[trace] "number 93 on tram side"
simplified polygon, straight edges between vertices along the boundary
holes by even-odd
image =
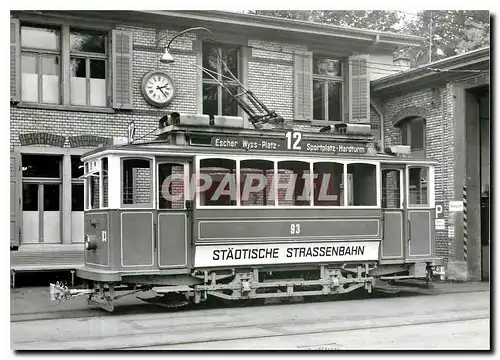
[[[189,123],[181,116],[159,129],[156,140],[98,148],[83,155],[85,184],[84,247],[84,264],[75,274],[87,284],[84,288],[71,288],[59,283],[50,285],[51,300],[59,300],[81,295],[88,296],[89,303],[113,312],[115,299],[128,294],[151,292],[155,295],[141,300],[169,307],[177,307],[206,300],[210,296],[231,300],[342,294],[358,289],[369,291],[392,280],[409,279],[432,280],[434,271],[444,263],[436,256],[434,174],[435,161],[409,154],[409,148],[401,146],[376,151],[369,125],[344,125],[321,132],[299,132],[285,128],[269,130],[218,127],[209,122],[192,126],[192,114]]]

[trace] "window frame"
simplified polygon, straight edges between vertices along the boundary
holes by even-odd
[[[83,212],[86,210],[85,207],[86,200],[85,193],[85,177],[84,179],[85,173],[85,163],[81,160],[81,156],[79,155],[72,155],[74,154],[70,155],[70,161],[71,161],[73,157],[79,157],[81,162],[83,166],[83,175],[82,175],[78,177],[73,177],[73,174],[71,174],[71,186],[73,191],[73,184],[74,185],[82,185],[84,194],[83,195],[83,206],[81,211]],[[71,212],[76,211],[80,212],[80,210],[73,210],[72,204],[70,210]],[[73,192],[72,193],[72,198],[73,196]]]
[[[237,65],[237,74],[233,73],[241,83],[243,83],[242,79],[244,72],[242,68],[244,62],[243,59],[243,50],[241,45],[235,44],[230,44],[207,41],[203,41],[201,44],[201,66],[203,66],[204,45],[217,48],[218,56],[222,58],[222,48],[232,48],[236,49]],[[215,116],[242,116],[242,109],[237,105],[237,115],[223,115],[222,112],[223,107],[222,102],[223,96],[223,88],[218,82],[209,77],[207,78],[203,76],[205,72],[201,71],[201,111],[204,115],[203,102],[204,94],[203,89],[204,85],[217,86],[217,114],[212,114]],[[223,73],[222,69],[222,65],[218,57],[217,68],[217,78],[220,82]],[[238,94],[242,90],[237,81],[229,81],[229,86],[236,86],[238,89]]]
[[[346,207],[351,208],[356,208],[381,209],[381,168],[380,161],[375,161],[365,160],[359,159],[361,160],[350,160],[345,163],[344,168],[344,184],[346,184],[344,187],[348,190],[344,192],[345,204],[349,204],[349,196],[354,197],[353,193],[350,189],[350,183],[348,180],[348,165],[360,164],[371,165],[375,165],[375,171],[376,201],[376,205],[346,205]],[[353,189],[354,187],[354,174],[352,174],[353,182]]]
[[[93,30],[88,28],[75,26],[69,26],[68,37],[67,39],[68,43],[68,59],[69,77],[70,85],[68,90],[69,96],[69,106],[81,106],[89,108],[105,108],[109,107],[109,100],[110,92],[109,88],[110,80],[109,73],[110,75],[110,64],[109,59],[111,52],[111,46],[110,41],[111,33],[103,31],[103,35],[105,35],[105,39],[104,43],[105,49],[104,53],[77,51],[71,50],[71,30],[73,29],[78,31]],[[90,105],[90,61],[93,60],[104,61],[105,71],[106,76],[105,81],[105,101],[107,105],[103,107],[101,106],[94,106]],[[75,105],[71,103],[71,82],[72,78],[71,74],[71,63],[72,59],[85,59],[86,85],[86,105]]]
[[[119,169],[120,193],[120,198],[119,203],[120,209],[142,209],[153,210],[157,208],[156,195],[157,190],[158,186],[157,185],[156,158],[153,156],[144,156],[139,154],[135,155],[126,155],[119,158]],[[124,204],[123,199],[123,191],[124,185],[123,178],[124,162],[127,160],[145,160],[149,161],[150,165],[149,169],[151,173],[150,180],[150,189],[149,194],[151,202],[147,203],[129,204]],[[108,159],[108,170],[110,167]],[[109,174],[108,176],[108,185],[109,183]],[[109,204],[109,198],[108,201]]]
[[[52,109],[62,109],[70,111],[101,112],[111,113],[114,112],[110,99],[112,95],[112,85],[113,81],[110,70],[113,62],[112,32],[113,26],[109,24],[102,24],[83,21],[77,21],[69,23],[64,20],[52,20],[42,19],[35,16],[29,16],[25,15],[18,18],[19,22],[19,52],[17,60],[19,63],[19,76],[22,77],[22,66],[21,62],[23,53],[32,54],[42,54],[59,55],[59,103],[29,102],[22,100],[22,81],[20,80],[18,85],[19,91],[18,107]],[[105,106],[90,106],[89,85],[90,74],[87,70],[86,84],[86,105],[71,105],[71,60],[72,56],[85,59],[87,69],[89,68],[89,60],[104,60],[106,70],[105,87],[106,95]],[[21,33],[23,26],[41,26],[42,27],[57,28],[60,34],[59,45],[59,52],[48,50],[28,48],[23,49]],[[80,30],[101,31],[106,38],[105,39],[105,54],[81,52],[73,52],[70,48],[70,33],[71,29]],[[37,55],[37,72],[39,67],[38,57],[42,55]],[[42,96],[39,90],[38,98]],[[39,87],[42,85],[39,80]]]
[[[61,26],[28,22],[24,21],[20,23],[19,30],[19,50],[20,54],[19,60],[20,64],[19,68],[20,72],[21,80],[19,84],[20,90],[20,100],[28,104],[49,105],[62,105],[63,101],[62,96],[62,87],[63,83],[62,79],[63,73],[62,69],[63,59],[63,31]],[[22,40],[23,39],[22,35],[23,27],[45,28],[43,29],[52,28],[58,31],[58,41],[56,50],[31,47],[23,47]],[[43,56],[54,56],[59,58],[58,71],[59,72],[57,102],[55,103],[43,102]],[[22,60],[24,55],[36,58],[35,59],[35,72],[37,76],[37,98],[38,98],[36,102],[22,100],[23,94],[22,80],[23,72]]]
[[[108,175],[107,204],[106,208],[104,205],[104,199],[103,195],[104,193],[103,170],[104,168],[103,163],[103,159],[106,158],[108,159],[108,173],[109,171],[109,156],[103,155],[101,157],[85,161],[84,164],[84,174],[82,177],[84,180],[84,211],[101,210],[105,210],[110,208],[109,203],[109,193],[110,189],[109,184],[109,173]],[[98,207],[93,208],[91,205],[92,201],[92,195],[90,192],[89,180],[98,172],[99,180],[99,202]],[[89,163],[92,162],[99,162],[99,170],[90,172],[88,171]]]
[[[154,180],[153,180],[156,191],[155,192],[156,210],[161,211],[186,211],[186,201],[191,199],[189,198],[190,190],[189,165],[186,161],[176,161],[178,160],[167,158],[169,159],[155,159],[155,167],[156,171]],[[160,166],[165,164],[182,167],[183,171],[183,203],[182,208],[160,208],[160,195],[162,184],[159,183]]]
[[[427,129],[426,119],[420,116],[412,117],[403,119],[397,126],[399,128],[400,144],[406,146],[410,146],[410,150],[411,154],[415,154],[422,153],[422,156],[426,157],[427,139],[426,133]],[[416,123],[419,119],[422,124],[422,140],[423,148],[419,149],[412,149],[412,124]],[[406,133],[406,141],[403,141],[404,139],[403,133]]]
[[[82,243],[71,236],[72,222],[66,219],[71,219],[72,207],[70,194],[72,190],[71,166],[71,156],[78,156],[80,157],[89,151],[94,149],[85,147],[75,148],[62,148],[54,146],[35,146],[29,145],[27,146],[19,146],[15,148],[14,152],[19,158],[19,164],[21,164],[21,155],[53,155],[62,157],[62,163],[61,176],[62,182],[61,189],[62,193],[61,198],[61,208],[60,212],[61,216],[61,242],[58,244],[68,245]],[[16,182],[19,182],[16,200],[21,201],[23,196],[22,191],[22,178],[20,170],[16,176]],[[19,226],[22,227],[22,210],[20,205],[18,212],[20,213]],[[21,233],[20,244],[23,245],[22,235]],[[85,206],[85,199],[82,205]]]
[[[324,99],[323,108],[325,115],[325,119],[314,119],[314,98],[313,96],[312,111],[312,125],[327,125],[345,122],[346,92],[346,86],[349,71],[346,65],[349,62],[344,58],[336,56],[332,56],[319,53],[313,53],[312,59],[314,67],[314,60],[318,58],[340,62],[342,75],[340,76],[331,76],[316,74],[312,68],[312,80],[313,86],[311,90],[314,94],[314,81],[321,81],[323,86],[323,94],[326,95]],[[329,115],[328,110],[328,83],[330,82],[342,85],[341,86],[340,117],[340,120],[328,120]]]
[[[405,198],[407,199],[406,203],[406,207],[408,210],[421,209],[435,209],[435,168],[433,165],[421,164],[408,164],[405,169],[406,183]],[[411,203],[410,190],[410,169],[414,168],[425,168],[427,171],[427,202],[424,204],[415,204]]]
[[[52,242],[45,242],[44,233],[44,225],[45,227],[44,216],[45,209],[44,202],[44,191],[46,185],[57,185],[59,188],[59,211],[60,220],[62,224],[62,217],[64,209],[63,188],[64,169],[63,164],[64,158],[64,154],[58,153],[42,153],[38,154],[34,152],[26,151],[20,151],[20,161],[21,169],[20,173],[21,193],[20,214],[22,219],[24,211],[23,207],[24,203],[23,188],[25,184],[37,185],[37,210],[26,210],[29,211],[34,211],[38,212],[39,221],[38,226],[38,242],[25,241],[21,236],[20,243],[21,245],[38,244],[64,244],[62,225],[60,229],[60,241],[56,243]],[[59,177],[25,177],[22,173],[22,157],[27,155],[30,156],[35,156],[39,155],[44,156],[53,156],[59,158]],[[22,228],[22,220],[21,221],[21,230]]]
[[[196,193],[196,209],[204,210],[205,209],[219,210],[226,209],[381,209],[381,165],[380,161],[374,160],[330,158],[317,159],[298,157],[293,159],[289,158],[270,156],[264,159],[274,163],[274,178],[275,180],[278,173],[278,163],[284,161],[296,161],[309,163],[309,170],[312,175],[314,163],[321,163],[330,162],[333,164],[343,164],[343,179],[341,184],[343,193],[343,205],[324,205],[314,206],[314,196],[310,196],[310,205],[278,205],[278,183],[274,181],[274,194],[274,205],[241,205],[241,191],[240,187],[241,177],[241,161],[246,160],[257,160],[262,158],[258,156],[251,158],[239,155],[211,154],[213,155],[197,155],[194,160],[195,168],[194,174],[197,184],[200,179],[200,164],[201,160],[214,158],[232,160],[236,161],[236,204],[228,206],[212,206],[200,205],[200,198]],[[369,164],[375,166],[376,186],[376,205],[348,205],[348,196],[349,192],[347,182],[348,184],[347,164]],[[313,176],[309,176],[311,192],[314,184]]]

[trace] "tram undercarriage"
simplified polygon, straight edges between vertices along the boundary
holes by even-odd
[[[88,305],[99,307],[110,312],[114,312],[114,304],[118,299],[143,292],[152,292],[156,295],[152,297],[136,297],[144,302],[170,308],[181,308],[191,304],[201,303],[212,297],[235,301],[242,300],[284,298],[337,295],[348,293],[362,288],[368,293],[372,293],[375,289],[385,292],[394,292],[386,281],[406,279],[419,279],[427,284],[432,280],[435,264],[427,263],[400,265],[379,268],[376,263],[366,263],[347,266],[335,266],[321,265],[316,268],[310,268],[302,270],[285,271],[278,269],[273,270],[262,268],[241,269],[197,270],[190,275],[170,281],[168,277],[156,276],[140,276],[124,277],[120,283],[96,281],[92,283],[93,287],[86,289],[71,289],[60,283],[50,284],[50,296],[52,300],[61,300],[79,296],[88,296]]]

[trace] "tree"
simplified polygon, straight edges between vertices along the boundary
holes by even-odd
[[[399,49],[395,55],[404,55],[410,57],[413,66],[418,66],[429,62],[429,48],[431,49],[432,61],[455,55],[489,45],[490,39],[489,35],[490,29],[489,20],[490,16],[488,11],[443,10],[435,11],[426,10],[413,15],[398,11],[376,10],[372,11],[322,10],[301,11],[297,10],[258,10],[249,12],[254,14],[318,22],[333,25],[407,34],[421,36],[426,40],[420,47],[408,47]]]
[[[412,66],[419,66],[427,63],[431,60],[434,61],[438,60],[489,45],[489,32],[490,28],[488,11],[469,11],[446,10],[442,11],[422,11],[415,15],[402,29],[403,33],[421,36],[425,38],[425,42],[418,48],[401,48],[398,53],[409,56],[412,60]],[[431,50],[431,59],[429,54],[429,47]]]

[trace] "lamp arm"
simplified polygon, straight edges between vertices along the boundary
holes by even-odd
[[[174,36],[168,43],[166,47],[168,49],[173,41],[177,38],[189,32],[201,30],[209,32],[213,38],[214,40],[215,38],[215,37],[213,33],[208,29],[203,27],[193,27],[195,28],[190,28],[182,31]],[[169,35],[167,34],[157,40],[156,44],[157,44],[167,37]]]

